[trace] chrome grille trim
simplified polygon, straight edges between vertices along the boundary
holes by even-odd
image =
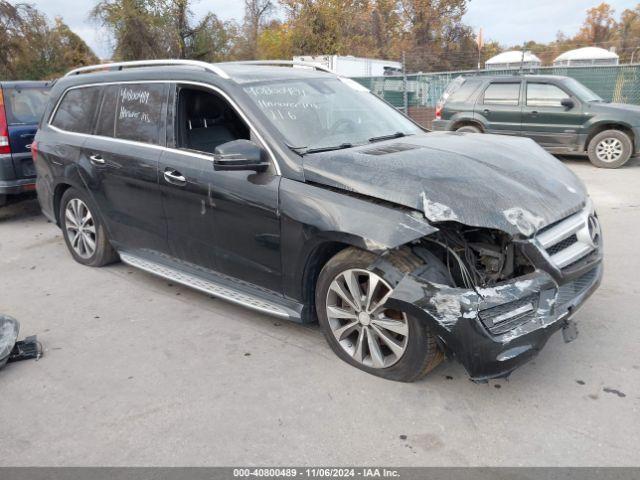
[[[582,211],[570,216],[538,234],[535,238],[534,241],[538,247],[545,255],[557,268],[562,269],[575,263],[590,254],[598,248],[591,237],[589,226],[589,218],[595,214],[590,200]]]

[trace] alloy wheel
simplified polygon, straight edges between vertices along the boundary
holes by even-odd
[[[334,336],[342,348],[357,362],[371,368],[386,368],[398,362],[406,351],[409,334],[409,327],[406,315],[402,312],[383,307],[392,292],[391,287],[378,275],[370,271],[359,269],[349,269],[337,275],[331,283],[327,293],[326,306],[328,322]]]
[[[622,143],[619,139],[615,138],[606,138],[600,141],[596,147],[596,154],[599,160],[609,163],[614,162],[620,159],[623,154],[624,149]]]
[[[65,211],[65,226],[69,242],[75,253],[83,259],[87,259],[93,256],[96,250],[96,226],[90,210],[84,202],[77,198],[72,198],[67,204]]]

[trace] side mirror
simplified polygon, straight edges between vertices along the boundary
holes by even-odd
[[[575,107],[575,105],[574,101],[570,98],[566,98],[561,100],[561,105],[569,110]]]
[[[214,159],[214,170],[219,171],[240,171],[244,170],[263,171],[267,169],[269,165],[268,161],[263,160],[263,153],[261,148],[253,142],[245,139],[241,139],[222,144],[215,148]]]

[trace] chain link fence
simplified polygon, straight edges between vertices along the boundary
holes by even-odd
[[[435,115],[435,106],[449,82],[460,76],[501,76],[518,75],[520,70],[475,70],[412,74],[405,77],[401,76],[367,77],[354,79],[396,107],[405,110],[417,122],[429,128]],[[571,77],[579,81],[599,95],[606,101],[619,103],[640,104],[640,64],[633,65],[566,67],[543,67],[522,72],[528,75],[558,75]]]

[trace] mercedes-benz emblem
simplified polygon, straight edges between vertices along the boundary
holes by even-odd
[[[588,227],[590,239],[594,247],[598,247],[600,242],[600,237],[601,231],[599,222],[596,216],[591,214],[588,219]]]

